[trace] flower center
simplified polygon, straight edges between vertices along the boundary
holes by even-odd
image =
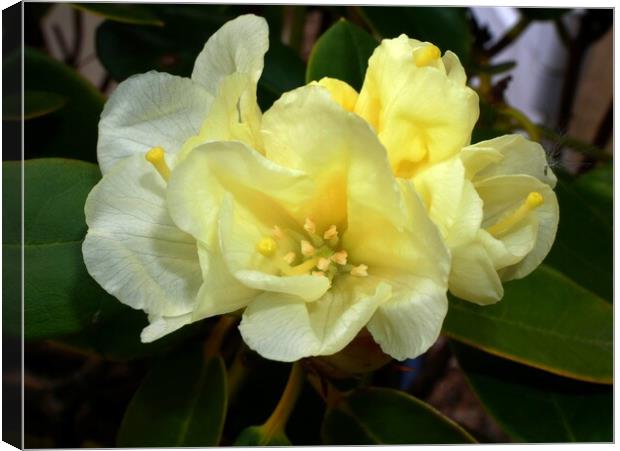
[[[494,236],[502,235],[512,229],[516,224],[522,220],[532,211],[544,203],[544,197],[538,192],[530,192],[521,205],[512,213],[499,220],[498,222],[491,226],[485,229]]]
[[[317,233],[316,225],[310,218],[306,218],[304,225],[305,235],[291,230],[283,231],[278,225],[274,226],[271,236],[266,236],[260,239],[256,245],[257,251],[263,256],[272,260],[280,274],[286,276],[304,275],[311,274],[315,276],[328,277],[331,281],[338,273],[347,273],[354,276],[363,277],[368,275],[368,266],[363,264],[355,266],[348,263],[348,252],[342,248],[338,230],[336,225],[331,225],[321,234]],[[299,251],[294,250],[286,252],[290,247]]]

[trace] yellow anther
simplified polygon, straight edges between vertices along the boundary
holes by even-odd
[[[309,218],[306,218],[305,221],[304,226],[303,226],[306,231],[311,234],[315,234],[316,232],[316,226],[314,222]]]
[[[361,265],[356,266],[351,269],[350,274],[353,276],[360,277],[364,277],[368,276],[368,266],[364,264],[359,264]]]
[[[276,225],[274,225],[272,234],[274,238],[280,240],[284,238],[284,235],[280,227]]]
[[[330,239],[338,238],[338,233],[336,225],[331,225],[324,233],[323,238],[327,240],[332,240]]]
[[[441,56],[441,52],[439,48],[432,44],[429,44],[415,50],[413,56],[416,66],[420,67],[427,66],[432,63],[436,60]]]
[[[258,243],[256,248],[259,253],[266,257],[270,257],[274,255],[277,249],[277,243],[273,238],[269,237],[263,237]]]
[[[342,250],[335,253],[331,256],[332,261],[333,261],[339,265],[346,265],[347,263],[347,259],[348,255],[346,251]]]
[[[148,151],[145,155],[146,160],[153,165],[160,175],[165,181],[168,181],[170,174],[170,170],[165,160],[165,154],[164,150],[160,147],[154,147]]]
[[[317,268],[322,271],[324,271],[328,269],[330,265],[330,259],[322,257],[318,260],[317,264]]]
[[[544,203],[544,197],[538,192],[530,192],[527,197],[517,210],[486,229],[490,233],[495,236],[503,234],[507,232],[526,217],[526,215]]]
[[[313,276],[324,277],[325,275],[326,274],[322,271],[312,271],[311,275]]]
[[[294,252],[288,252],[287,254],[282,257],[284,261],[290,265],[291,264],[295,261],[296,255]]]
[[[303,256],[309,257],[313,256],[316,252],[316,250],[314,246],[309,242],[305,240],[301,240],[301,252]]]

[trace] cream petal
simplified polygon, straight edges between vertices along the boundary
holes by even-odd
[[[150,324],[141,331],[141,341],[144,343],[149,343],[154,341],[177,330],[186,325],[192,322],[191,314],[185,314],[185,315],[170,317],[161,317],[148,315]]]
[[[378,308],[367,326],[374,339],[380,346],[383,351],[398,360],[417,357],[426,351],[438,338],[448,307],[445,285],[439,285],[431,280],[413,277],[383,275],[392,286],[392,297]]]
[[[263,222],[280,222],[282,227],[287,225],[298,226],[291,218],[299,207],[307,202],[313,191],[313,185],[303,173],[278,166],[253,150],[238,142],[212,142],[200,146],[192,151],[175,169],[170,178],[167,191],[170,214],[178,227],[202,241],[207,241],[216,228],[220,206],[226,193],[232,194],[236,202],[250,208],[256,217]]]
[[[168,215],[165,202],[165,184],[153,167],[140,154],[127,158],[106,174],[90,193],[85,204],[86,221],[89,228],[83,247],[83,256],[89,273],[104,289],[124,303],[136,309],[143,309],[149,314],[161,316],[178,316],[188,313],[193,308],[195,297],[202,280],[195,239],[177,228]]]
[[[528,175],[511,175],[507,176],[496,176],[485,179],[475,184],[477,190],[484,203],[484,220],[483,225],[485,229],[497,222],[506,213],[514,212],[523,202],[530,192],[537,192],[543,196],[543,203],[532,211],[524,220],[517,224],[508,232],[500,237],[504,244],[513,248],[510,253],[516,254],[515,248],[531,246],[531,251],[518,263],[503,269],[500,273],[501,279],[505,281],[524,277],[536,268],[543,260],[550,250],[556,235],[559,218],[559,209],[556,196],[552,189],[546,184],[535,178]],[[528,232],[527,227],[535,229]]]
[[[480,305],[487,305],[492,304],[500,300],[503,296],[503,286],[491,259],[482,245],[476,241],[468,244],[451,249],[452,253],[452,267],[449,282],[449,288],[450,292],[459,298],[473,302]]]
[[[473,179],[474,182],[495,176],[524,174],[534,177],[553,188],[557,184],[557,179],[549,165],[545,151],[540,144],[529,140],[518,134],[512,134],[477,143],[464,149],[463,152],[486,152],[490,149],[500,154],[502,159],[479,170]]]
[[[240,73],[249,75],[255,86],[261,75],[264,64],[264,56],[269,46],[269,32],[267,22],[262,18],[248,13],[226,23],[215,33],[209,39],[196,59],[191,79],[204,86],[208,92],[215,96],[222,80],[231,74]]]
[[[117,162],[129,156],[138,154],[142,155],[153,147],[162,147],[167,153],[169,157],[179,151],[186,140],[198,132],[210,109],[213,97],[198,84],[188,79],[154,71],[133,76],[120,83],[105,105],[99,125],[99,137],[97,151],[100,168],[105,175]]]
[[[359,278],[346,277],[340,279],[322,298],[312,303],[305,303],[297,297],[288,295],[273,293],[266,293],[260,296],[246,308],[239,329],[247,345],[266,358],[281,361],[295,361],[304,357],[333,354],[345,348],[367,323],[379,305],[389,298],[391,291],[389,285]]]
[[[457,211],[456,218],[446,238],[446,244],[450,249],[475,240],[478,233],[479,233],[483,218],[483,202],[473,185],[469,180],[465,180],[463,187],[463,191]]]

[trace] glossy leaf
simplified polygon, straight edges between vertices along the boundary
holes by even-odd
[[[124,4],[102,3],[72,3],[70,6],[114,21],[140,25],[153,25],[162,26],[164,23],[152,10],[148,5],[142,4]]]
[[[258,84],[258,101],[263,111],[266,111],[274,101],[278,99],[283,93],[304,85],[305,68],[304,64],[296,53],[290,48],[274,40],[271,40],[267,54],[265,56],[265,62],[264,69]]]
[[[145,378],[129,404],[120,428],[117,442],[120,447],[202,447],[219,445],[227,406],[225,366],[220,356],[205,358],[201,345],[193,345],[180,352],[174,352],[160,359]]]
[[[34,49],[24,48],[24,90],[52,92],[66,98],[66,104],[52,113],[25,123],[25,149],[26,159],[41,156],[67,157],[96,162],[97,127],[104,100],[102,94],[89,82],[81,77],[74,69]],[[19,64],[19,59],[10,64]]]
[[[438,46],[443,54],[447,49],[456,53],[465,65],[469,62],[471,53],[472,41],[467,15],[467,8],[447,7],[383,7],[365,6],[360,8],[365,18],[383,38],[394,38],[404,33],[411,38],[430,42]]]
[[[274,436],[268,436],[268,434],[262,426],[252,426],[243,430],[234,442],[234,446],[293,446],[287,436],[281,433]]]
[[[560,179],[556,191],[560,207],[560,221],[555,242],[546,260],[547,264],[554,267],[586,288],[611,302],[613,297],[613,198],[611,173],[603,169],[597,169],[575,180]]]
[[[315,44],[309,58],[306,74],[306,82],[317,81],[324,77],[331,77],[345,81],[358,91],[361,87],[365,76],[368,60],[378,43],[372,36],[357,26],[343,19],[342,19],[337,22],[321,36]]]
[[[518,441],[531,443],[560,442],[611,442],[613,438],[613,387],[574,381],[498,358],[457,343],[451,344],[471,386],[486,408],[495,418],[505,431]]]
[[[43,91],[31,91],[24,91],[23,116],[21,109],[21,94],[8,95],[3,97],[3,120],[13,120],[18,121],[22,119],[26,120],[36,118],[53,112],[63,107],[67,100],[64,96],[55,93]]]
[[[523,279],[506,283],[504,298],[496,304],[489,306],[478,306],[472,303],[452,298],[443,328],[444,332],[453,338],[493,354],[564,376],[594,382],[611,383],[613,378],[613,317],[611,305],[549,266],[541,265],[536,271]]]
[[[24,164],[24,307],[25,339],[53,337],[76,332],[91,326],[99,319],[115,311],[119,303],[102,290],[88,274],[82,260],[81,243],[86,231],[83,206],[87,194],[100,177],[98,167],[89,163],[59,159],[28,160]],[[20,230],[11,230],[3,235],[3,246],[9,252],[20,248]],[[18,196],[5,197],[5,215],[18,215],[20,210]],[[4,162],[5,173],[15,178],[20,170],[20,163]]]
[[[475,441],[465,430],[424,402],[397,390],[382,388],[367,388],[356,391],[342,399],[340,403],[327,411],[322,428],[323,443],[331,445],[409,444],[430,444],[471,443]]]

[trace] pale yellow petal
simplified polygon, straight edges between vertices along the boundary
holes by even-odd
[[[449,289],[451,293],[460,298],[481,305],[487,305],[499,301],[503,295],[503,287],[492,260],[483,246],[475,241],[452,249],[452,265],[449,282]]]
[[[342,106],[346,110],[351,112],[354,111],[358,96],[358,93],[349,85],[345,82],[334,78],[324,77],[317,84],[327,89],[334,100]]]

